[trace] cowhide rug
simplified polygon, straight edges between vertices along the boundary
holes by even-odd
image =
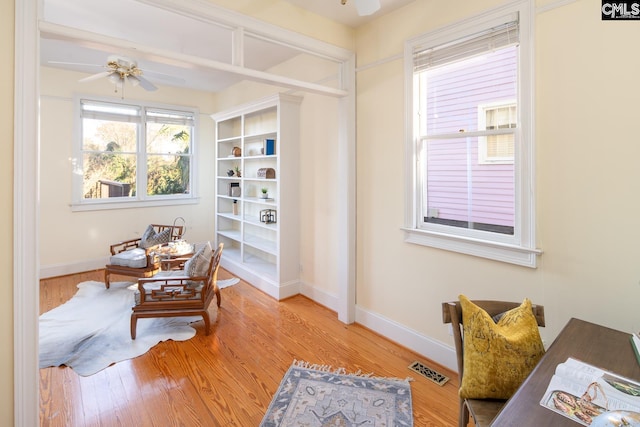
[[[39,368],[64,365],[70,367],[81,376],[88,376],[100,371],[114,363],[142,355],[158,343],[167,340],[184,341],[193,337],[196,331],[189,324],[202,319],[198,316],[188,317],[138,319],[136,340],[130,338],[130,322],[131,308],[134,302],[134,290],[136,285],[129,282],[120,282],[112,283],[110,289],[106,289],[104,283],[93,281],[77,284],[78,291],[68,302],[41,315],[39,322]],[[219,288],[230,286],[240,281],[236,278],[227,280],[218,280]]]

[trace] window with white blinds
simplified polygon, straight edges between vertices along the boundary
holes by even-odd
[[[535,267],[536,250],[533,241],[533,194],[530,190],[532,163],[531,55],[529,1],[519,1],[408,41],[405,50],[408,110],[410,114],[407,147],[411,154],[406,157],[411,197],[407,201],[406,227],[407,241],[434,246]]]
[[[78,107],[78,134],[80,138],[75,150],[74,165],[74,205],[75,210],[99,209],[119,207],[129,207],[136,204],[170,204],[174,201],[194,199],[193,188],[193,156],[194,138],[197,122],[197,110],[140,104],[123,101],[84,99],[76,100]]]

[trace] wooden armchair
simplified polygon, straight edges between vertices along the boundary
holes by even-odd
[[[132,309],[131,320],[131,338],[136,339],[137,318],[172,317],[192,316],[198,315],[203,317],[206,335],[210,334],[210,320],[208,312],[208,308],[215,294],[218,308],[221,304],[220,290],[217,285],[217,274],[224,244],[220,243],[209,259],[205,273],[201,275],[197,270],[190,267],[189,262],[185,264],[186,269],[177,271],[162,271],[153,278],[142,278],[138,280],[138,288],[135,295],[136,302]],[[192,259],[192,263],[202,262],[203,254],[199,250]]]
[[[143,248],[141,247],[142,237],[123,241],[110,245],[110,252],[111,254],[110,263],[105,266],[105,285],[107,289],[110,287],[110,274],[116,274],[140,278],[146,278],[151,277],[159,271],[161,266],[161,260],[154,251],[159,245]],[[160,233],[166,230],[170,233],[169,240],[177,240],[181,239],[184,232],[184,226],[151,224],[156,233]],[[124,258],[124,262],[120,259]]]
[[[492,421],[500,411],[506,402],[506,400],[491,399],[466,399],[460,398],[459,407],[459,427],[467,427],[470,415],[472,416],[475,426],[478,427],[490,426]],[[462,384],[463,373],[463,343],[464,339],[463,330],[463,318],[461,305],[460,301],[442,302],[442,317],[445,324],[451,323],[452,327],[457,360],[460,384]],[[521,303],[513,302],[482,300],[472,300],[473,303],[484,310],[492,317],[498,316],[521,305]],[[532,305],[532,310],[538,326],[545,327],[545,322],[544,307],[541,305]]]

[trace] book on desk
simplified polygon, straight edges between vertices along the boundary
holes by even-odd
[[[542,406],[584,425],[590,425],[593,419],[604,412],[615,410],[622,410],[640,412],[640,383],[569,357],[566,362],[559,364],[540,403]]]

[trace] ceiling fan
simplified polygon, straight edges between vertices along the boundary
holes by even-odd
[[[358,15],[363,16],[371,15],[380,9],[380,0],[354,0]],[[341,0],[341,4],[344,5],[346,4],[348,0]]]
[[[107,64],[105,67],[107,70],[79,80],[79,82],[86,82],[91,81],[105,77],[107,78],[116,85],[116,91],[119,84],[122,88],[125,82],[129,81],[132,85],[136,86],[139,85],[146,90],[151,91],[157,90],[157,87],[148,80],[141,75],[143,75],[143,71],[137,67],[137,63],[133,60],[122,56],[110,55]]]

